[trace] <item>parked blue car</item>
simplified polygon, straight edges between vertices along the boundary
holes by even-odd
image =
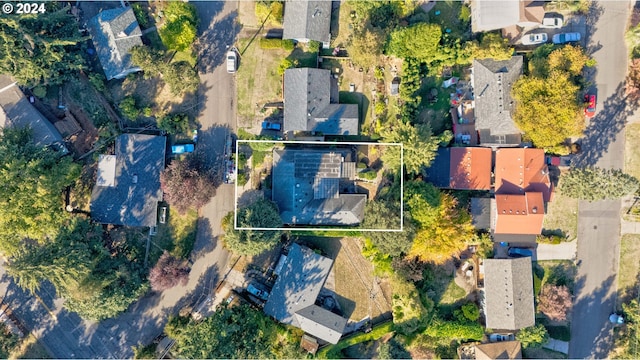
[[[267,130],[271,130],[280,131],[281,129],[281,124],[277,123],[274,123],[266,121],[262,123],[262,129]]]
[[[171,148],[172,154],[177,155],[187,153],[192,153],[194,150],[194,144],[180,144],[178,145],[173,145]]]
[[[508,255],[511,257],[532,257],[533,253],[530,249],[513,247],[508,250]]]

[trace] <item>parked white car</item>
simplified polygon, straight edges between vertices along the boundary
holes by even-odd
[[[560,28],[564,25],[564,21],[563,17],[559,14],[554,14],[552,15],[547,15],[543,18],[541,27],[544,28]]]
[[[531,34],[526,34],[522,39],[522,44],[525,45],[534,45],[546,43],[548,41],[548,37],[546,33],[535,33]]]
[[[574,32],[570,33],[565,33],[557,34],[553,35],[552,40],[553,44],[562,44],[570,42],[575,42],[580,41],[581,37],[580,33]]]
[[[232,48],[227,52],[226,57],[226,62],[227,72],[230,73],[235,73],[237,69],[237,55],[234,49]]]

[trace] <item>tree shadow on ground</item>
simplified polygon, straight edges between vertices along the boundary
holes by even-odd
[[[583,138],[581,144],[581,151],[572,161],[572,165],[579,167],[595,166],[604,153],[607,153],[610,145],[624,128],[627,118],[633,114],[638,107],[637,102],[627,102],[627,96],[625,93],[625,83],[620,83],[616,89],[614,94],[603,102],[599,113],[591,119],[589,126],[585,129]]]
[[[234,11],[213,24],[208,29],[204,30],[198,41],[198,49],[199,57],[197,67],[201,73],[207,73],[212,72],[218,66],[223,63],[227,49],[233,46],[241,29],[241,25],[237,22],[238,12]]]

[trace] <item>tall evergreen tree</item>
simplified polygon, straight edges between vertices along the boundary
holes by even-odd
[[[619,170],[610,170],[594,167],[588,167],[586,168],[573,168],[567,173],[562,176],[560,180],[560,190],[562,194],[574,198],[591,201],[620,198],[634,193],[638,190],[640,183],[636,178]]]

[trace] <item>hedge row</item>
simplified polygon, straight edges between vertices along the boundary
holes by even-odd
[[[292,51],[295,46],[293,40],[290,39],[286,40],[270,38],[260,38],[260,47],[263,49],[279,49],[281,48],[288,51]]]

